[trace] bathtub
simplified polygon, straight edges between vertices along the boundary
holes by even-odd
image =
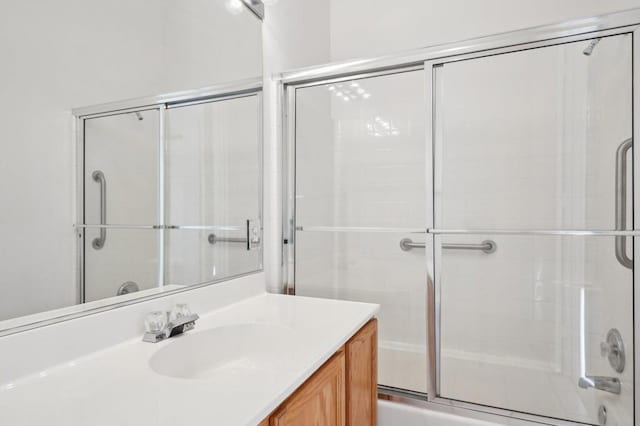
[[[430,409],[420,408],[400,403],[383,400],[378,400],[378,426],[476,426],[535,425],[540,426],[539,424],[518,420],[505,418],[499,423],[464,416],[445,412],[438,409]]]

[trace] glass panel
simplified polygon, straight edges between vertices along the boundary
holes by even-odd
[[[118,291],[126,282],[133,282],[140,291],[153,288],[158,286],[158,254],[160,231],[148,229],[137,230],[131,229],[107,229],[105,243],[101,249],[96,250],[92,245],[92,241],[100,236],[100,229],[94,228],[85,229],[84,248],[85,301],[88,302],[118,295]]]
[[[298,89],[296,95],[296,225],[309,226],[337,226],[425,228],[425,116],[424,75],[422,71],[416,71]]]
[[[378,360],[380,384],[420,392],[426,392],[427,365],[426,360],[426,299],[427,279],[425,253],[424,249],[401,251],[399,243],[403,238],[411,238],[415,241],[425,242],[425,235],[392,233],[296,232],[296,295],[331,298],[376,303],[381,305],[379,316],[379,351]]]
[[[101,191],[106,189],[106,224],[147,225],[158,223],[158,175],[159,113],[156,109],[125,114],[121,114],[95,118],[85,120],[84,136],[85,164],[84,170],[85,216],[84,220],[86,224],[100,224]],[[101,186],[99,179],[94,177],[94,173],[99,171],[103,173],[106,188]]]
[[[421,70],[296,89],[296,98],[295,196],[296,226],[338,226],[402,228],[426,228],[425,191],[425,106],[424,74]],[[379,384],[426,393],[426,261],[424,248],[408,252],[400,250],[400,239],[410,236],[402,233],[334,233],[301,231],[295,234],[295,290],[297,295],[324,297],[379,303],[383,307],[379,316]],[[425,235],[413,235],[414,240],[424,241]]]
[[[614,237],[450,235],[435,237],[436,248],[446,244],[476,244],[485,240],[496,241],[496,251],[492,253],[448,248],[437,249],[437,276],[440,292],[440,395],[449,398],[553,417],[596,424],[599,404],[605,404],[611,419],[618,419],[619,424],[632,424],[633,390],[633,317],[633,272],[619,264],[614,253]],[[606,357],[601,356],[600,343],[606,340],[607,332],[614,327],[619,330],[628,351],[624,370],[621,375],[612,369]],[[586,376],[617,377],[622,383],[622,392],[619,396],[599,390],[579,388],[579,379]]]
[[[167,182],[166,186],[167,212],[167,223],[174,225],[218,225],[245,226],[246,220],[260,218],[261,187],[260,164],[259,113],[258,95],[168,109],[167,114]]]
[[[170,285],[189,285],[217,280],[261,269],[262,255],[260,249],[247,250],[246,231],[233,232],[227,231],[195,230],[181,230],[168,230],[165,234],[165,253],[166,259],[165,282]]]
[[[621,143],[632,136],[632,64],[631,35],[601,38],[589,56],[584,53],[591,40],[446,64],[437,70],[436,143],[436,194],[437,199],[436,226],[448,229],[614,229],[614,210],[616,150]]]

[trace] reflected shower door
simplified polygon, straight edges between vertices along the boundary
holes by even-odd
[[[402,251],[400,241],[406,238],[424,242],[426,225],[425,196],[425,96],[423,71],[419,70],[326,84],[295,88],[295,238],[295,291],[297,295],[322,297],[378,303],[382,306],[379,315],[379,384],[425,394],[427,374],[426,347],[426,300],[427,278],[425,250]]]
[[[170,284],[187,285],[222,279],[260,269],[262,260],[260,239],[261,195],[261,180],[260,94],[233,97],[170,107],[166,112],[167,126],[166,207],[168,224],[189,229],[172,229],[166,233],[165,250],[167,263],[164,280]],[[254,221],[258,234],[258,242],[249,246],[247,240],[247,221]]]
[[[84,278],[83,301],[87,302],[121,294],[127,291],[141,290],[157,287],[160,281],[159,270],[161,263],[161,231],[152,228],[159,223],[159,182],[158,173],[160,138],[160,118],[158,109],[122,113],[84,119],[84,168],[83,172],[84,206],[83,223],[87,225],[83,236],[84,248]]]
[[[448,63],[435,67],[434,175],[435,179],[435,273],[439,324],[438,393],[441,397],[577,422],[598,424],[598,408],[605,406],[611,423],[633,425],[633,296],[632,241],[612,235],[586,236],[571,231],[632,229],[632,162],[624,143],[632,137],[632,47],[630,34],[601,38],[589,54],[590,40]],[[619,331],[626,349],[626,365],[614,367],[600,349],[611,329]],[[460,250],[460,245],[477,244],[492,240],[495,250]]]

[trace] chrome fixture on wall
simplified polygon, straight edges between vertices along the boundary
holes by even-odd
[[[247,243],[247,239],[245,238],[222,237],[220,237],[213,233],[212,233],[208,235],[207,239],[209,243],[209,244],[213,245],[220,242],[233,243]]]
[[[596,45],[600,42],[600,38],[598,38],[591,40],[591,41],[587,47],[583,50],[583,54],[587,56],[591,56]]]
[[[633,139],[629,138],[622,142],[616,150],[615,180],[615,230],[621,231],[626,229],[627,219],[627,155],[631,150],[633,146]],[[626,236],[615,236],[615,254],[618,261],[622,266],[631,269],[633,268],[633,260],[627,254]]]
[[[621,384],[619,379],[614,377],[596,376],[587,376],[585,377],[581,377],[578,384],[580,388],[585,389],[592,388],[606,392],[618,395],[621,393]]]
[[[625,350],[621,334],[616,328],[609,330],[606,337],[606,341],[600,344],[601,354],[603,357],[607,357],[612,368],[618,373],[622,373],[624,370],[626,361]]]
[[[488,254],[495,252],[497,248],[497,244],[492,240],[485,240],[478,244],[468,244],[446,243],[442,244],[442,249],[451,250],[476,250],[481,251]],[[425,248],[425,243],[415,242],[408,238],[405,238],[400,241],[400,248],[404,251],[409,251],[415,248]]]
[[[607,333],[606,340],[600,344],[601,353],[602,357],[607,356],[611,367],[618,373],[623,373],[625,366],[625,353],[624,346],[620,332],[614,328]],[[579,387],[584,389],[593,388],[615,394],[621,394],[621,384],[619,379],[614,377],[596,376],[587,376],[580,378],[578,383]]]
[[[92,177],[95,182],[99,183],[100,187],[100,225],[106,225],[106,179],[104,174],[101,170],[97,170],[92,173]],[[97,250],[98,250],[103,248],[106,240],[106,228],[103,227],[99,229],[100,235],[92,241],[92,247]]]
[[[119,288],[117,292],[118,296],[127,294],[140,291],[139,290],[139,288],[138,284],[132,281],[125,281]]]
[[[259,249],[261,245],[261,221],[258,219],[248,219],[246,222],[246,237],[221,237],[213,233],[209,234],[207,237],[208,244],[214,245],[217,243],[240,243],[245,244],[246,250],[252,250]]]

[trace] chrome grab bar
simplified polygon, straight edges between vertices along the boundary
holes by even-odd
[[[497,248],[497,244],[492,240],[485,240],[478,244],[469,244],[447,243],[442,244],[442,249],[455,250],[476,250],[481,251],[488,254],[495,252]],[[425,243],[415,242],[408,238],[403,238],[400,242],[400,248],[404,251],[408,251],[414,248],[425,248]]]
[[[588,376],[579,378],[578,384],[580,388],[585,389],[592,388],[607,392],[618,395],[621,393],[621,384],[619,379],[614,377],[596,376]]]
[[[213,233],[210,233],[207,238],[209,243],[213,245],[219,242],[236,243],[242,243],[246,244],[247,242],[247,238],[227,237],[220,237]]]
[[[106,190],[106,179],[103,172],[99,170],[97,170],[92,173],[92,177],[94,181],[100,183],[100,225],[106,225]],[[92,247],[97,250],[103,248],[106,240],[106,228],[100,228],[100,235],[92,241]]]
[[[634,139],[630,138],[622,142],[616,150],[615,179],[615,230],[625,230],[627,222],[627,154],[632,148]],[[616,258],[621,265],[629,269],[633,269],[633,261],[627,254],[626,236],[615,236],[615,252]]]

